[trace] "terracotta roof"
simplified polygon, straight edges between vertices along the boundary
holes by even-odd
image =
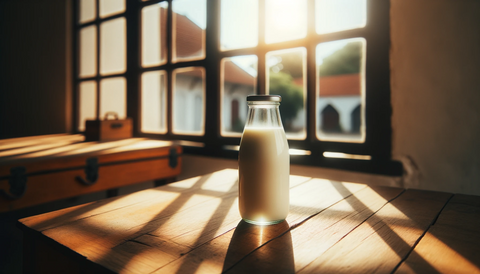
[[[255,77],[251,75],[243,69],[232,62],[225,62],[225,68],[224,81],[230,83],[240,84],[252,86],[256,85],[255,81]]]
[[[175,42],[176,46],[176,53],[178,57],[186,57],[198,54],[202,49],[203,30],[188,18],[186,16],[179,14],[175,14],[176,22],[176,38]]]
[[[232,62],[225,62],[225,68],[224,81],[227,83],[236,84],[240,84],[250,86],[256,85],[255,81],[255,77],[251,75],[241,68]],[[187,75],[193,77],[201,78],[202,76],[201,72],[197,70],[188,71],[182,72],[182,75]]]
[[[360,80],[361,82],[360,74],[356,73],[357,74],[350,74],[320,77],[319,82],[319,95],[323,97],[342,96],[357,95],[361,95],[361,89]]]

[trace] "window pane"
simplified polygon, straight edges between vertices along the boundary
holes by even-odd
[[[167,129],[167,106],[166,83],[166,71],[154,71],[150,72],[142,73],[142,105],[141,109],[142,113],[142,119],[141,128],[142,132],[161,133],[166,133]]]
[[[363,142],[365,138],[365,78],[365,51],[366,43],[364,38],[356,38],[323,43],[316,46],[317,84],[316,117],[317,139],[326,140],[350,142]]]
[[[267,89],[268,94],[281,95],[282,99],[280,106],[280,113],[285,131],[289,139],[304,139],[306,136],[306,109],[305,105],[306,97],[306,75],[305,71],[306,61],[306,48],[297,48],[268,52],[266,56],[266,64],[268,84]]]
[[[96,16],[96,1],[94,0],[80,0],[79,3],[79,23],[81,24],[89,22],[94,20]]]
[[[125,11],[125,0],[99,0],[99,5],[100,17],[103,18],[117,14],[121,13]]]
[[[166,31],[168,2],[161,2],[161,3],[148,6],[142,9],[142,67],[148,67],[157,66],[166,63],[167,46],[166,43],[167,35]]]
[[[227,50],[252,47],[257,46],[258,42],[258,0],[244,0],[240,1],[236,0],[221,0],[221,33],[220,37],[221,41],[221,50]]]
[[[97,30],[96,26],[89,26],[80,30],[79,44],[79,77],[83,77],[81,78],[96,76],[97,72],[97,62],[96,64],[97,56]]]
[[[363,27],[366,25],[366,7],[367,5],[366,0],[316,0],[315,5],[316,31],[319,34],[327,33]]]
[[[221,95],[222,99],[221,110],[222,115],[221,124],[221,134],[224,136],[240,136],[242,132],[246,121],[248,108],[247,106],[246,99],[247,95],[256,93],[257,71],[257,56],[253,55],[247,56],[239,56],[223,59],[221,64],[222,68],[222,84]]]
[[[265,5],[266,15],[265,43],[272,43],[297,39],[306,37],[307,31],[307,0],[298,0],[294,1],[288,0],[266,0]]]
[[[108,21],[101,24],[100,29],[100,73],[103,75],[107,75],[125,72],[126,68],[126,21],[124,17]]]
[[[203,135],[204,131],[205,118],[205,72],[203,68],[197,67],[191,67],[189,68],[181,68],[173,71],[173,133],[180,134]]]
[[[83,132],[85,129],[85,121],[88,119],[96,119],[97,94],[97,85],[95,81],[88,81],[84,82],[81,82],[79,86],[79,97],[78,95],[79,103],[79,108],[78,106],[79,111],[78,130]]]
[[[100,118],[104,120],[106,112],[116,112],[120,120],[126,118],[126,81],[124,77],[115,77],[117,78],[112,78],[101,80],[100,85]]]
[[[206,17],[206,0],[175,0],[172,2],[173,16],[173,53],[172,60],[173,62],[202,59],[205,57],[205,39]]]

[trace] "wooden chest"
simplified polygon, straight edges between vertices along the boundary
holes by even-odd
[[[133,124],[131,117],[123,120],[116,119],[112,120],[104,119],[106,120],[87,120],[85,130],[85,137],[86,141],[105,141],[118,140],[132,137]]]
[[[140,138],[132,138],[107,142],[84,142],[84,135],[57,134],[51,135],[0,140],[0,212],[10,211],[62,199],[100,191],[114,189],[132,184],[153,180],[159,181],[163,180],[172,181],[181,171],[181,147],[170,142]]]

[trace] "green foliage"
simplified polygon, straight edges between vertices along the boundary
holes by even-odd
[[[243,132],[245,125],[245,121],[241,120],[242,119],[237,119],[237,121],[236,119],[231,127],[231,131],[241,133]]]
[[[270,94],[280,95],[282,97],[282,101],[280,105],[280,111],[283,125],[288,132],[293,130],[291,125],[293,120],[296,118],[298,112],[303,106],[303,93],[302,88],[294,84],[292,76],[286,73],[282,72],[270,72],[270,76],[269,89]]]
[[[302,52],[294,51],[293,52],[289,52],[281,54],[276,55],[281,58],[281,62],[282,66],[281,72],[283,72],[290,75],[294,78],[299,78],[303,77],[303,56]]]
[[[362,50],[362,44],[358,42],[352,42],[347,44],[342,48],[336,51],[329,56],[323,59],[322,65],[320,65],[319,70],[320,76],[326,76],[346,74],[359,73],[360,71],[361,54]]]

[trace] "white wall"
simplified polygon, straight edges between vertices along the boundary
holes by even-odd
[[[316,116],[316,128],[319,129],[322,125],[321,114],[324,109],[327,105],[332,105],[339,114],[340,124],[342,129],[346,132],[350,132],[352,129],[352,112],[355,108],[361,104],[361,96],[334,96],[330,97],[317,97]]]
[[[192,76],[177,75],[175,85],[173,108],[174,114],[173,120],[174,126],[173,128],[177,133],[198,134],[203,132],[203,127],[205,116],[205,98],[203,82],[197,78],[191,77]]]
[[[230,132],[232,127],[231,123],[232,113],[231,108],[231,104],[233,100],[237,100],[239,104],[239,114],[238,116],[241,121],[246,122],[248,109],[246,100],[246,96],[255,93],[253,86],[243,85],[233,85],[229,83],[225,83],[223,96],[222,115],[222,131]]]

